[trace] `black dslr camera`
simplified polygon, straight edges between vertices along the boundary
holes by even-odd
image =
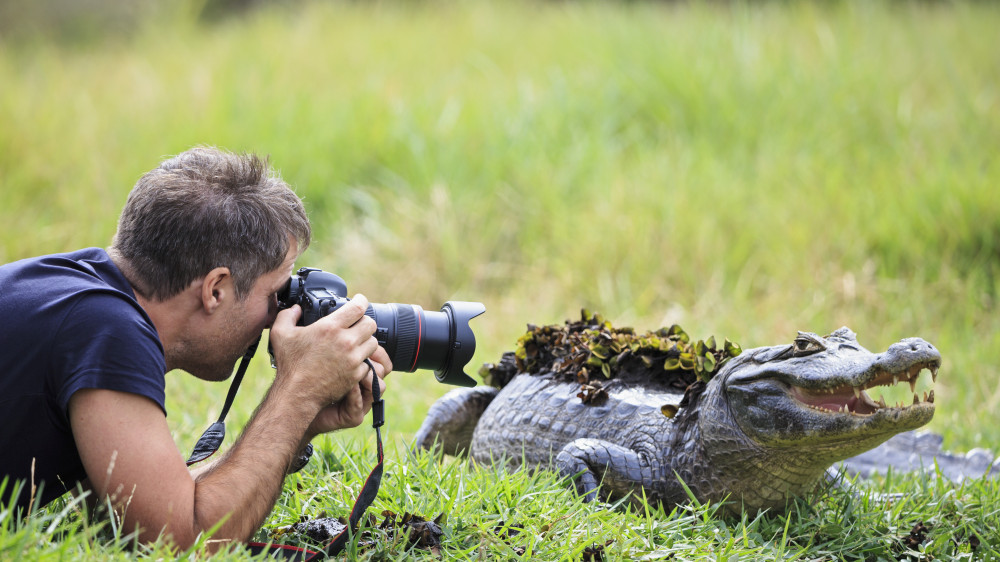
[[[377,325],[375,336],[379,344],[386,350],[395,370],[410,372],[420,369],[432,369],[438,382],[461,386],[476,386],[476,381],[464,373],[464,366],[472,359],[475,349],[475,337],[469,326],[469,320],[485,312],[485,305],[477,302],[449,301],[437,312],[424,311],[420,306],[394,303],[387,304],[371,303],[365,314],[375,320]],[[303,309],[299,325],[308,325],[333,312],[348,301],[346,283],[338,276],[316,268],[302,267],[277,295],[279,309],[285,309],[297,304]]]

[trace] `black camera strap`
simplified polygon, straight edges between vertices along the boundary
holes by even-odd
[[[381,397],[379,382],[373,365],[370,360],[365,359],[371,376],[372,398],[372,426],[376,431],[377,463],[366,480],[353,506],[348,519],[348,525],[321,551],[314,551],[297,547],[268,543],[250,542],[247,546],[255,554],[266,551],[271,557],[296,561],[313,562],[340,553],[357,530],[363,515],[376,498],[382,477],[384,464],[384,451],[380,428],[384,423],[384,401]],[[218,420],[209,427],[198,440],[190,457],[186,462],[188,466],[207,458],[216,452],[221,446],[225,436],[225,420],[251,359],[259,343],[259,339],[245,352],[232,382],[222,411]]]
[[[185,463],[189,466],[206,459],[217,451],[221,446],[225,437],[225,419],[231,407],[237,392],[251,360],[255,353],[260,341],[260,337],[247,349],[235,374],[218,420],[209,427],[202,435],[197,442],[192,453]]]
[[[372,396],[372,426],[376,432],[377,455],[377,463],[366,480],[353,506],[348,519],[348,524],[327,546],[323,551],[317,552],[305,560],[309,562],[330,556],[334,556],[342,551],[350,539],[357,531],[362,517],[367,509],[373,502],[377,496],[383,474],[384,460],[384,452],[380,429],[384,422],[384,401],[381,397],[379,382],[374,367],[368,358],[364,361],[368,365],[371,376]]]

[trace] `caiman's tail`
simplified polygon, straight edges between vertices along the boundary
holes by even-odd
[[[983,477],[996,478],[1000,475],[1000,458],[995,458],[991,452],[981,449],[975,449],[962,455],[942,450],[942,436],[931,432],[917,432],[911,431],[898,434],[878,447],[843,461],[843,468],[849,474],[867,478],[875,474],[884,474],[891,469],[896,472],[911,472],[920,471],[934,473],[939,471],[944,477],[956,482]]]

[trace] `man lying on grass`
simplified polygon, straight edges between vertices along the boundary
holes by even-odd
[[[277,500],[285,474],[312,438],[322,433],[360,425],[372,404],[369,358],[380,381],[391,369],[390,359],[374,338],[376,322],[364,314],[369,302],[362,296],[305,328],[296,325],[301,312],[298,306],[278,312],[276,294],[290,278],[294,261],[310,242],[310,226],[300,199],[260,158],[199,147],[164,162],[137,182],[126,202],[110,249],[94,248],[28,259],[0,266],[0,432],[0,480],[9,479],[0,500],[26,514],[30,506],[40,507],[80,484],[98,501],[109,498],[126,531],[138,528],[141,541],[154,541],[163,532],[183,549],[225,519],[212,539],[246,541],[261,524]],[[273,384],[235,445],[216,462],[189,472],[169,432],[165,415],[165,373],[178,368],[208,382],[228,379],[236,362],[268,327],[277,368]],[[25,483],[14,498],[15,481]]]

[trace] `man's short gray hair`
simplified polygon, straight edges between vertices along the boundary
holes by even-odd
[[[131,191],[121,214],[110,252],[125,263],[125,274],[141,296],[154,300],[165,300],[181,292],[191,283],[217,267],[228,267],[233,277],[237,298],[245,299],[260,276],[277,268],[284,262],[292,238],[302,252],[310,243],[311,229],[301,200],[277,174],[269,169],[268,161],[252,154],[236,154],[209,147],[197,147],[162,162],[160,166],[142,176]]]

